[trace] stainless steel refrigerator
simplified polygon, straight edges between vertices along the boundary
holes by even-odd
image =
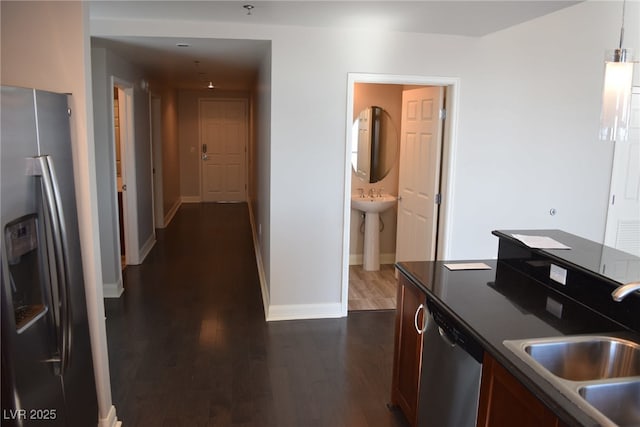
[[[30,89],[2,86],[0,98],[0,158],[1,280],[1,331],[2,425],[29,426],[33,425],[90,427],[98,425],[98,410],[87,315],[78,227],[70,133],[70,124],[67,95]]]

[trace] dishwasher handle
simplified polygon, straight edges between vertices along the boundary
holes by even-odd
[[[414,326],[418,334],[421,335],[426,331],[428,324],[428,316],[427,314],[425,305],[421,303],[417,308],[414,317]],[[423,316],[421,329],[418,325],[418,318],[420,311],[422,311],[425,313]]]

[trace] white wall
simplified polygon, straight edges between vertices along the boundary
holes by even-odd
[[[622,5],[617,2],[588,2],[484,38],[472,57],[473,71],[465,74],[462,87],[459,143],[457,157],[456,192],[451,255],[458,258],[495,256],[497,240],[487,237],[490,230],[498,228],[557,228],[597,241],[603,241],[613,145],[597,141],[602,85],[604,50],[617,46]],[[627,4],[626,45],[637,47],[640,38],[638,24],[638,2]],[[555,216],[548,215],[552,207],[558,212]]]
[[[101,257],[97,216],[95,157],[93,142],[93,122],[92,118],[88,10],[82,2],[21,2],[1,1],[0,6],[1,28],[1,85],[33,87],[49,91],[72,94],[70,103],[73,113],[71,117],[71,130],[77,203],[87,306],[99,408],[99,427],[114,427],[117,420],[111,397],[102,287]]]
[[[272,58],[271,49],[267,50],[261,62],[255,93],[255,104],[257,125],[255,130],[256,134],[255,172],[257,185],[253,190],[255,194],[250,199],[252,203],[253,217],[256,222],[255,226],[258,236],[260,261],[263,269],[263,292],[267,294],[262,296],[266,304],[265,311],[268,317],[268,307],[270,303],[271,237],[271,156],[272,132],[271,128],[272,110]]]
[[[460,79],[459,117],[454,165],[451,232],[449,250],[451,258],[494,258],[498,244],[489,231],[504,227],[558,228],[597,240],[602,240],[612,146],[596,141],[604,50],[616,46],[620,19],[619,2],[586,2],[482,39],[434,35],[294,27],[262,26],[176,21],[92,21],[93,35],[167,36],[258,39],[272,40],[270,100],[270,148],[259,156],[261,164],[268,164],[269,187],[259,189],[262,200],[269,200],[268,233],[266,243],[271,317],[308,317],[340,315],[345,168],[347,72],[456,77]],[[638,23],[631,10],[638,5],[627,5],[627,40],[633,42]],[[553,217],[547,214],[552,206],[559,213]]]
[[[181,204],[180,183],[180,161],[179,142],[178,119],[178,90],[162,82],[151,82],[150,87],[153,92],[159,94],[161,99],[162,133],[162,152],[163,200],[164,226],[168,225],[177,211]]]

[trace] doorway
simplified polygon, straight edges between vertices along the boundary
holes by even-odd
[[[121,259],[121,265],[124,270],[125,265],[139,264],[138,246],[136,180],[135,175],[135,153],[133,128],[134,124],[133,111],[133,96],[134,88],[132,83],[111,76],[111,86],[113,91],[112,102],[112,115],[114,158],[116,196],[117,218],[120,231],[118,235],[118,248]]]
[[[357,221],[351,207],[352,182],[351,149],[353,136],[351,125],[354,116],[355,88],[357,84],[397,85],[405,89],[433,87],[442,92],[442,113],[447,112],[442,117],[439,139],[442,141],[440,153],[431,153],[430,157],[437,156],[438,162],[431,169],[428,179],[439,181],[437,194],[432,194],[433,202],[439,202],[433,209],[437,216],[433,219],[431,237],[424,237],[431,242],[426,246],[430,248],[428,259],[442,259],[448,257],[449,219],[452,210],[453,158],[455,151],[455,136],[459,80],[455,78],[360,74],[351,73],[348,77],[347,130],[345,156],[345,197],[343,245],[342,306],[343,315],[347,316],[349,308],[350,280],[354,275],[350,270],[350,261],[354,257],[349,253],[352,233],[352,221]],[[391,194],[398,193],[400,185],[396,188],[387,188],[384,193]],[[388,273],[381,269],[382,278]],[[389,265],[387,269],[393,271],[393,266]],[[440,114],[441,109],[433,110]],[[424,106],[428,103],[420,101]]]

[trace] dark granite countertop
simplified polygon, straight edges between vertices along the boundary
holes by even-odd
[[[562,262],[572,266],[586,274],[594,276],[601,280],[609,281],[613,287],[630,282],[640,280],[640,258],[631,254],[622,251],[563,231],[550,229],[552,230],[496,230],[491,233],[501,239],[505,239],[524,247],[525,245],[512,236],[517,234],[549,237],[572,248],[568,249],[529,249],[541,254],[545,258]]]
[[[397,264],[398,269],[403,273],[443,310],[461,324],[483,347],[490,354],[518,379],[562,420],[569,425],[584,426],[597,426],[597,422],[587,415],[570,400],[503,345],[504,340],[526,339],[581,334],[595,335],[600,334],[622,337],[640,342],[638,334],[611,320],[521,273],[502,261],[489,260],[484,262],[490,266],[492,270],[468,270],[450,271],[444,266],[444,262],[402,262]],[[554,309],[547,312],[549,300]],[[558,308],[560,303],[562,308],[559,317]]]

